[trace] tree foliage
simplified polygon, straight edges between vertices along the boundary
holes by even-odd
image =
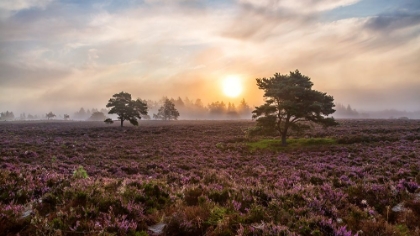
[[[240,103],[237,109],[239,114],[243,116],[249,116],[250,118],[251,110],[252,112],[251,108],[245,100],[244,97],[240,102]]]
[[[55,113],[54,115],[50,110],[50,112],[46,114],[47,119],[49,120],[51,118],[56,117]]]
[[[146,102],[139,99],[135,100],[131,100],[131,94],[125,92],[121,92],[117,94],[114,94],[112,98],[110,98],[106,107],[110,108],[109,114],[117,114],[118,118],[121,122],[121,127],[123,127],[123,122],[128,119],[130,123],[134,125],[138,125],[137,119],[141,119],[141,115],[147,115],[148,108]]]
[[[112,119],[111,118],[107,118],[103,121],[107,124],[113,124],[114,123]]]
[[[264,131],[277,131],[281,136],[283,145],[287,145],[286,140],[289,129],[300,131],[311,128],[306,121],[320,124],[325,127],[332,126],[337,124],[333,117],[327,116],[335,112],[334,108],[333,97],[321,92],[312,89],[313,84],[308,77],[303,75],[297,70],[284,75],[277,73],[272,77],[268,78],[256,78],[258,88],[264,90],[265,104],[258,107],[253,111],[253,117],[257,122],[257,127]]]
[[[208,107],[210,114],[217,114],[215,115],[224,114],[226,112],[227,108],[226,109],[226,105],[222,100],[221,102],[217,101],[215,102],[211,102],[213,103],[208,104]]]
[[[89,121],[103,121],[107,118],[106,117],[102,112],[96,111],[97,112],[93,112],[89,119]]]
[[[168,120],[177,120],[177,119],[179,116],[180,115],[178,111],[175,107],[175,105],[171,100],[167,99],[165,99],[164,104],[159,108],[158,113],[153,116],[155,119]]]

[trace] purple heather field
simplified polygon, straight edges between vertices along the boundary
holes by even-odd
[[[68,122],[62,121],[0,122],[0,235],[253,235],[420,235],[420,120],[338,120],[339,126],[327,129],[316,128],[304,134],[293,134],[299,141],[284,148],[274,144],[268,147],[258,146],[265,137],[247,137],[246,130],[256,124],[250,121],[140,121],[138,128],[125,123],[126,127],[120,128],[119,124],[107,125],[102,122]]]

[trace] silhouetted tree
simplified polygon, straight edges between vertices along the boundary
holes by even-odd
[[[64,120],[68,120],[70,117],[68,114],[64,114]]]
[[[121,92],[117,94],[114,94],[112,98],[108,100],[107,108],[111,108],[108,114],[117,114],[118,118],[121,122],[121,127],[123,127],[123,122],[128,119],[132,125],[138,125],[137,118],[141,120],[141,115],[147,115],[147,110],[148,110],[146,102],[139,99],[135,100],[131,100],[131,94],[125,92]]]
[[[82,106],[79,111],[74,113],[74,118],[77,119],[83,120],[87,118],[86,112],[84,108]]]
[[[201,99],[196,99],[195,103],[193,104],[198,108],[203,108],[204,107],[203,103]]]
[[[180,108],[184,107],[185,104],[184,103],[182,99],[180,98],[182,97],[178,97],[177,101],[176,99],[174,103],[175,105],[176,106]]]
[[[54,115],[50,110],[50,112],[46,114],[47,119],[49,120],[51,118],[56,117],[55,113]]]
[[[307,121],[321,124],[325,127],[337,124],[332,117],[325,117],[335,112],[334,108],[333,97],[321,92],[312,89],[313,84],[308,77],[303,75],[297,70],[288,74],[282,75],[277,73],[272,77],[268,78],[256,79],[258,88],[264,90],[264,98],[266,98],[265,104],[258,107],[253,112],[253,118],[257,119],[257,126],[269,131],[274,130],[278,131],[281,135],[282,145],[287,145],[286,139],[288,134],[289,128],[296,130],[302,130],[310,128],[310,126],[300,122]]]
[[[164,104],[159,108],[158,113],[153,115],[153,116],[155,119],[168,120],[177,120],[177,119],[179,116],[180,115],[178,111],[175,107],[175,104],[171,101],[168,99],[167,98],[164,102]]]
[[[234,103],[230,103],[229,101],[227,109],[227,115],[231,118],[238,118],[238,114],[236,109],[236,105],[235,107]]]
[[[246,116],[250,117],[251,113],[251,109],[250,107],[245,100],[246,99],[242,99],[239,104],[237,109],[239,114],[242,116]]]
[[[189,107],[193,105],[193,101],[191,100],[187,97],[185,97],[184,101],[183,99],[184,105]]]
[[[224,102],[222,101],[223,102],[215,101],[217,102],[210,103],[208,106],[209,110],[211,114],[215,114],[217,115],[224,114],[226,111],[226,106]]]
[[[103,121],[107,118],[106,117],[102,112],[95,111],[97,112],[92,113],[92,114],[89,119],[89,121]]]
[[[336,109],[335,115],[338,117],[347,118],[356,118],[360,116],[359,112],[355,109],[351,109],[353,108],[349,105],[348,104],[346,108],[344,105],[338,103],[334,104],[336,105],[335,109]]]
[[[86,118],[90,117],[89,118],[91,117],[89,116],[91,116],[93,112],[92,112],[88,109],[86,112]]]

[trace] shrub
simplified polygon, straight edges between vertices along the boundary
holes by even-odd
[[[84,179],[89,177],[86,171],[83,167],[84,166],[79,165],[79,166],[75,171],[74,169],[73,176],[74,177],[78,179]]]
[[[108,118],[103,121],[107,124],[112,124],[115,122],[110,118]]]
[[[184,200],[188,206],[198,205],[199,201],[199,197],[203,194],[203,190],[200,188],[193,188],[191,189],[187,189],[184,194]]]

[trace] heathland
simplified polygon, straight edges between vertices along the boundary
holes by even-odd
[[[325,129],[317,128],[302,134],[292,134],[287,147],[282,146],[278,137],[248,137],[246,131],[256,123],[249,121],[182,121],[139,121],[139,126],[118,127],[118,124],[107,125],[102,122],[70,122],[64,121],[0,122],[0,233],[7,235],[222,235],[392,235],[420,235],[420,120],[338,120],[339,126]]]

